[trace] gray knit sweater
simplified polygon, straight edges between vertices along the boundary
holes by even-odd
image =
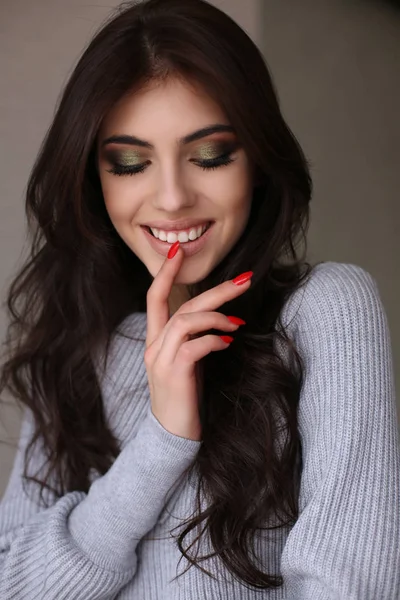
[[[250,589],[235,579],[217,558],[200,563],[217,577],[212,579],[194,566],[172,581],[187,565],[173,539],[169,532],[194,511],[195,485],[193,478],[186,478],[165,498],[166,492],[195,458],[201,443],[179,437],[165,430],[151,412],[144,360],[146,315],[137,312],[123,322],[124,331],[143,338],[143,343],[115,335],[107,372],[100,377],[108,422],[121,443],[122,451],[104,476],[93,473],[88,494],[76,490],[57,500],[46,493],[50,506],[46,509],[29,500],[21,486],[23,448],[32,431],[29,414],[25,413],[18,450],[9,483],[0,507],[0,599],[93,600],[233,600],[400,600],[400,456],[390,336],[386,317],[375,281],[364,269],[351,264],[328,262],[315,266],[306,284],[291,296],[281,315],[305,362],[305,377],[299,404],[299,430],[302,442],[303,466],[299,499],[300,517],[290,529],[259,533],[254,547],[266,573],[283,575],[284,587],[267,591]],[[40,447],[30,474],[42,463]],[[199,556],[212,549],[203,538]]]

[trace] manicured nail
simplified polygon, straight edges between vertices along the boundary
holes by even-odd
[[[245,272],[233,279],[232,282],[237,285],[240,285],[244,283],[250,279],[252,277],[253,273],[252,271],[247,271],[249,272]]]
[[[178,250],[180,243],[178,239],[170,248],[167,255],[168,259],[172,259],[176,254]]]
[[[227,343],[231,343],[232,342],[234,338],[230,336],[219,336],[223,341]]]
[[[237,325],[243,325],[247,323],[242,319],[234,316],[233,316],[228,316],[227,318],[233,323]]]

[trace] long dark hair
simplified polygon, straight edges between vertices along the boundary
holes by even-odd
[[[262,55],[244,31],[224,13],[202,0],[152,0],[122,4],[100,28],[81,56],[65,88],[55,114],[29,178],[26,197],[26,208],[31,247],[29,258],[10,285],[7,304],[10,321],[6,341],[6,358],[1,371],[0,391],[7,390],[34,414],[35,432],[25,454],[25,478],[40,484],[40,496],[54,474],[57,496],[75,490],[88,491],[90,470],[105,474],[121,450],[105,419],[99,382],[93,358],[98,348],[109,350],[112,335],[125,318],[134,312],[146,312],[146,293],[153,279],[143,264],[117,235],[106,210],[96,166],[96,137],[102,120],[118,99],[151,80],[177,75],[198,82],[221,105],[258,173],[247,227],[235,246],[204,280],[188,286],[191,298],[244,271],[254,270],[253,283],[247,293],[219,308],[222,313],[240,315],[248,324],[235,334],[235,342],[224,352],[211,353],[198,363],[203,387],[201,409],[203,440],[194,465],[199,475],[197,497],[199,512],[179,535],[178,546],[191,565],[201,566],[182,546],[186,534],[204,521],[215,553],[238,579],[257,588],[279,587],[283,582],[282,577],[260,571],[250,559],[251,537],[258,528],[263,528],[273,515],[283,527],[297,521],[301,454],[297,410],[303,375],[302,360],[281,321],[282,308],[289,297],[302,283],[312,268],[305,260],[311,183],[307,162],[295,138],[282,117],[273,84]],[[28,454],[40,436],[48,453],[47,469],[41,479],[27,475]],[[277,350],[276,341],[283,343],[293,360],[287,364]],[[200,510],[201,489],[212,500],[205,511]],[[283,431],[286,443],[278,450],[275,440]]]

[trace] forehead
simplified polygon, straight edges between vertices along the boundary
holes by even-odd
[[[130,133],[150,141],[161,136],[167,136],[180,137],[206,126],[217,123],[229,124],[224,112],[218,103],[205,92],[199,85],[173,78],[162,82],[152,82],[139,90],[126,95],[117,102],[103,121],[100,131],[100,138],[119,133]]]

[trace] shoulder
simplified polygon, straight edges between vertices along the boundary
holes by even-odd
[[[314,266],[307,279],[305,286],[307,299],[311,301],[313,297],[317,301],[322,297],[335,301],[341,301],[349,297],[353,300],[358,297],[377,293],[377,283],[370,273],[359,265],[349,263],[329,262],[321,262]]]
[[[355,264],[334,262],[323,262],[314,266],[304,282],[290,297],[285,304],[282,313],[282,322],[286,324],[295,336],[313,334],[322,337],[334,329],[350,331],[361,327],[372,327],[379,321],[386,321],[386,317],[376,280],[367,270]]]
[[[387,443],[388,428],[396,428],[394,378],[391,338],[387,320],[376,282],[369,272],[359,266],[343,263],[321,263],[314,268],[303,285],[289,301],[287,315],[291,314],[290,324],[286,329],[302,359],[303,375],[299,406],[299,427],[304,444],[310,449],[312,440],[316,445],[315,461],[319,464],[321,452],[325,452],[329,435],[333,443],[338,449],[346,437],[351,445],[356,437],[361,446],[369,443],[370,433],[366,424],[377,421],[387,421],[387,430],[382,429],[375,434]],[[315,443],[319,434],[322,442]]]

